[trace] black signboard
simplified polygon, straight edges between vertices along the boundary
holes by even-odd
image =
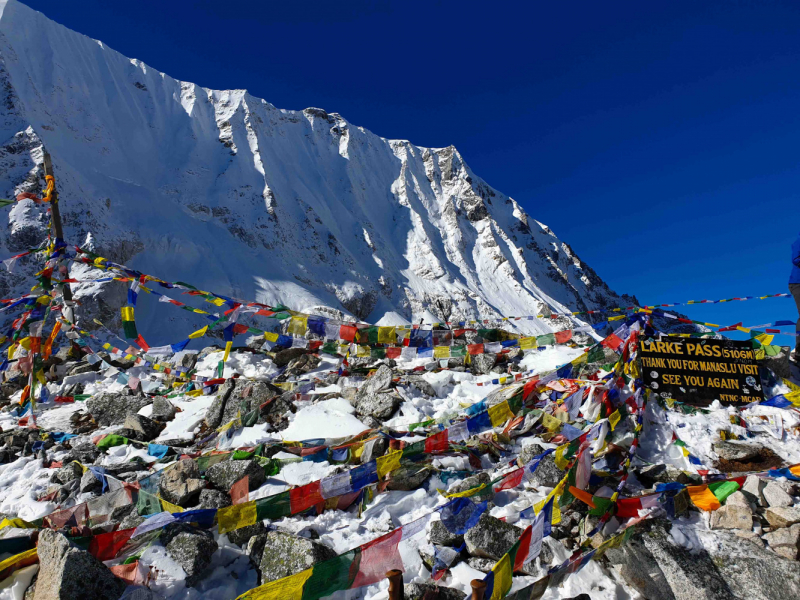
[[[670,398],[696,406],[707,406],[716,399],[725,405],[741,405],[764,399],[754,351],[750,341],[743,341],[687,338],[672,336],[662,336],[658,338],[645,338],[640,341],[640,354],[643,382],[652,392],[664,398]]]

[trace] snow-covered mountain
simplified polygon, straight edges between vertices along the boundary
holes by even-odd
[[[173,78],[52,21],[15,0],[1,0],[0,9],[0,194],[4,197],[42,189],[42,144],[52,154],[68,242],[92,245],[103,256],[169,280],[186,281],[204,289],[311,312],[327,306],[363,320],[382,323],[538,314],[547,307],[556,311],[593,309],[625,303],[547,227],[527,215],[517,202],[488,185],[470,169],[456,148],[422,148],[403,140],[388,140],[321,109],[281,110],[243,90],[216,91]],[[43,209],[26,199],[11,208],[0,248],[3,257],[41,243],[47,224]],[[106,288],[83,286],[75,291],[108,319],[124,301],[124,286],[114,282]],[[185,313],[152,306],[138,309],[139,326],[158,343],[165,317],[183,320]],[[0,296],[8,297],[30,285],[21,276],[0,274]],[[550,330],[543,321],[527,324],[536,333]]]

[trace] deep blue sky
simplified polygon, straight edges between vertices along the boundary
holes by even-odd
[[[797,148],[800,140],[800,3],[796,2],[637,2],[371,2],[367,0],[282,2],[235,0],[208,2],[138,0],[134,2],[28,0],[28,4],[57,21],[178,78],[216,89],[243,88],[281,108],[321,107],[385,137],[406,139],[427,147],[456,146],[476,173],[520,202],[533,217],[549,225],[618,292],[635,294],[643,304],[786,292],[791,244],[800,230],[800,177]],[[790,298],[682,309],[693,318],[726,324],[741,321],[753,325],[798,316]]]

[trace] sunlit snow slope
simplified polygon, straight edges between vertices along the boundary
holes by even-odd
[[[450,319],[538,314],[543,308],[579,310],[620,304],[620,298],[547,227],[529,217],[514,200],[495,190],[473,173],[455,147],[428,149],[401,140],[387,140],[322,109],[282,110],[242,90],[216,91],[174,79],[89,38],[57,24],[17,1],[0,1],[0,194],[4,197],[41,188],[41,144],[53,155],[68,241],[82,245],[90,233],[96,250],[105,256],[166,279],[187,281],[206,290],[309,310],[326,305],[370,322],[397,323],[425,318]],[[3,257],[42,242],[46,223],[42,209],[26,199],[11,210],[0,247]],[[112,290],[81,289],[79,295],[102,298],[101,312],[112,316],[125,297],[120,283]],[[1,274],[0,296],[6,297],[30,284],[13,275]],[[163,320],[155,332],[152,314],[145,312],[153,336],[164,333]],[[533,331],[548,331],[542,321],[533,321]]]

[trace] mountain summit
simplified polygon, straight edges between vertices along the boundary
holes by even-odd
[[[421,148],[406,141],[385,139],[322,109],[283,110],[242,90],[217,91],[174,79],[97,41],[65,28],[15,0],[0,1],[0,180],[4,197],[42,189],[42,145],[52,154],[68,244],[90,245],[103,256],[165,279],[186,281],[202,289],[316,313],[327,308],[380,324],[538,314],[543,310],[574,311],[617,306],[623,301],[547,227],[528,216],[519,204],[475,175],[455,148]],[[25,199],[11,209],[0,249],[6,256],[42,243],[47,225],[44,209]],[[105,288],[98,285],[73,286],[78,297],[110,317],[124,301],[124,289],[113,283]],[[0,274],[0,295],[7,297],[20,290],[24,278]],[[144,328],[165,310],[143,308],[136,317]],[[546,332],[551,328],[537,319],[525,324],[531,332]]]

